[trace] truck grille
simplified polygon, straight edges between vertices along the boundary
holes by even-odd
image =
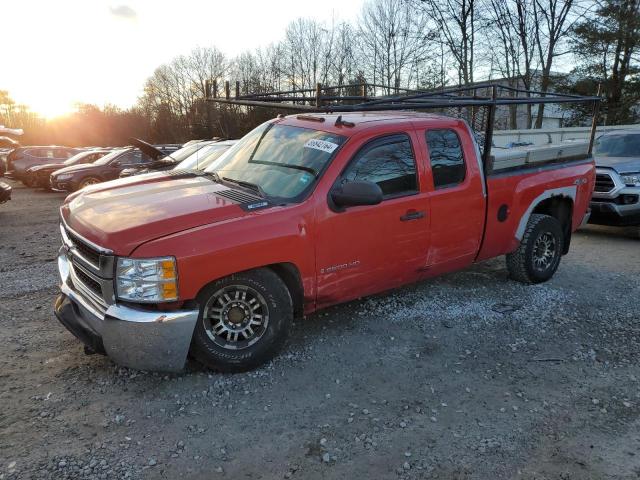
[[[99,282],[80,268],[78,265],[72,262],[70,270],[71,282],[70,287],[78,293],[83,298],[99,313],[104,316],[107,310],[108,306],[103,296],[102,288]]]
[[[615,186],[614,181],[610,174],[606,173],[596,173],[596,179],[594,191],[602,193],[607,193],[613,190]]]
[[[67,230],[66,232],[73,245],[80,253],[83,257],[91,263],[97,268],[99,267],[100,263],[100,253],[79,239],[72,233]]]
[[[89,275],[75,265],[74,264],[74,269],[77,279],[81,282],[90,290],[98,296],[102,297],[102,289],[99,282],[90,277]]]
[[[113,269],[115,257],[100,251],[95,247],[90,245],[67,227],[62,222],[60,226],[64,244],[68,248],[67,258],[70,262],[69,269],[69,286],[91,306],[98,313],[104,316],[109,305],[114,303],[113,280]]]

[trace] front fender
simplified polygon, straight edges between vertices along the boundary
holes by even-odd
[[[304,304],[315,302],[315,272],[314,224],[312,210],[302,205],[270,208],[210,225],[200,226],[147,242],[135,249],[131,256],[136,258],[155,257],[171,255],[177,258],[179,295],[181,301],[195,299],[199,291],[211,282],[235,273],[274,264],[287,263],[293,264],[300,272],[304,293]]]

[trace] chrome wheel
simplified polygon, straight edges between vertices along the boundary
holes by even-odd
[[[224,348],[235,350],[249,347],[258,341],[264,334],[267,328],[269,320],[268,306],[263,296],[253,288],[243,285],[230,285],[215,292],[206,303],[203,313],[203,321],[206,334],[215,344]]]
[[[90,178],[83,180],[80,185],[80,189],[84,188],[88,186],[93,185],[100,183],[100,182],[98,179],[91,177]]]
[[[553,234],[549,232],[545,232],[539,235],[534,244],[533,249],[533,265],[536,270],[541,271],[545,271],[552,266],[557,252],[556,240]]]

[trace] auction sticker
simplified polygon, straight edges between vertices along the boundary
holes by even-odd
[[[332,142],[316,139],[309,139],[304,145],[305,148],[309,148],[319,150],[328,153],[332,153],[339,145]]]

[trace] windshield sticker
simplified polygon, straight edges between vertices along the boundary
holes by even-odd
[[[312,175],[308,173],[304,173],[301,177],[299,181],[302,183],[306,184],[310,182],[313,177]]]
[[[309,139],[304,145],[305,148],[309,148],[319,150],[328,153],[332,153],[339,145],[328,141],[316,139]]]

